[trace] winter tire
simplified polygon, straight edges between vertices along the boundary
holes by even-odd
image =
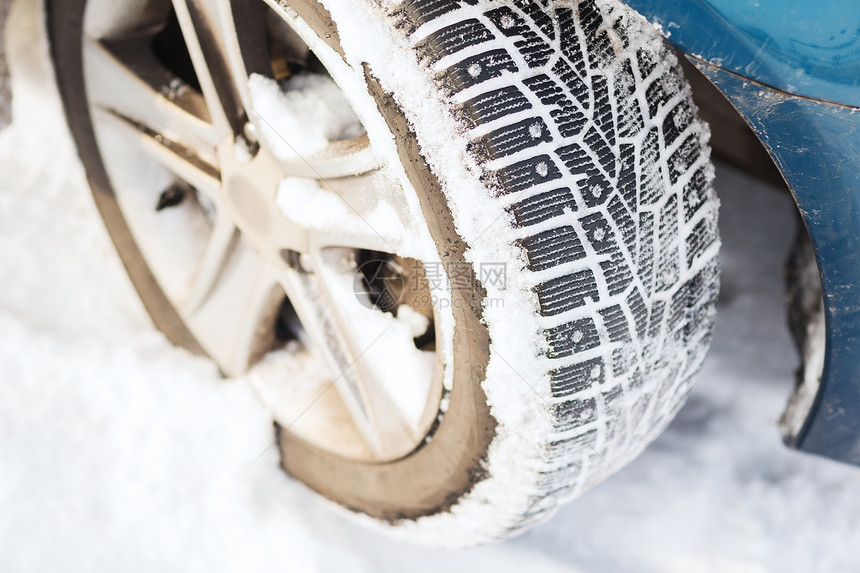
[[[172,341],[211,356],[226,374],[251,379],[273,410],[284,469],[304,484],[363,520],[416,543],[466,545],[509,536],[543,519],[632,460],[663,430],[681,406],[710,342],[718,284],[716,207],[707,137],[675,57],[641,16],[615,0],[402,0],[48,0],[49,26],[63,103],[100,211],[137,290],[156,324]],[[313,101],[348,100],[340,135],[325,135],[319,147],[303,151],[305,129],[327,130],[311,107],[292,107],[305,94]],[[300,369],[318,359],[329,369],[323,381],[315,369]]]

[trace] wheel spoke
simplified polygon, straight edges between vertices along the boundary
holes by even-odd
[[[334,383],[354,422],[371,450],[378,455],[407,447],[417,439],[417,419],[411,420],[380,384],[380,365],[385,364],[392,358],[384,352],[390,345],[390,338],[398,335],[390,321],[375,321],[361,324],[362,334],[358,335],[356,329],[359,325],[352,322],[339,310],[346,301],[332,299],[338,295],[329,290],[319,276],[300,273],[290,269],[282,274],[282,284],[315,351],[319,352],[329,365],[334,377]],[[379,312],[366,309],[361,309],[372,314]]]
[[[351,348],[345,348],[331,315],[318,301],[316,278],[287,268],[281,274],[281,283],[315,352],[328,364],[333,377],[333,383],[338,391],[353,421],[370,449],[377,454],[382,451],[382,443],[371,418],[370,411],[362,393],[355,364],[366,349],[361,349],[355,354]]]
[[[227,375],[236,376],[242,373],[273,344],[275,316],[283,298],[283,291],[278,285],[272,270],[255,251],[240,239],[228,257],[226,264],[203,299],[194,306],[180,307],[180,311],[201,344]]]
[[[187,87],[174,92],[160,90],[178,80],[160,66],[146,47],[147,37],[139,37],[121,41],[115,40],[105,41],[87,40],[85,44],[89,92],[88,96],[94,105],[143,127],[150,132],[162,135],[186,147],[195,149],[204,160],[214,161],[216,144],[225,135],[223,130],[219,131],[207,121],[208,113],[200,95]]]
[[[277,196],[277,208],[286,220],[286,225],[297,225],[303,227],[307,235],[307,251],[312,254],[330,247],[340,247],[371,250],[392,253],[400,253],[403,241],[411,227],[411,216],[408,211],[399,188],[393,190],[379,171],[330,181],[317,181],[301,178],[286,178],[279,185]]]
[[[222,273],[231,255],[237,246],[239,234],[232,220],[224,214],[219,213],[215,221],[211,235],[201,262],[193,278],[187,295],[181,306],[187,311],[185,312],[194,313],[209,295]]]
[[[201,159],[194,151],[179,144],[163,136],[153,133],[145,127],[126,118],[109,112],[104,112],[107,116],[116,120],[121,127],[133,132],[138,136],[141,150],[181,179],[185,181],[202,193],[215,205],[219,205],[220,199],[219,191],[221,184],[219,170],[211,164]]]
[[[409,351],[410,347],[396,346],[400,344],[412,345],[411,336],[402,332],[404,326],[396,322],[393,316],[374,308],[368,308],[359,303],[353,291],[355,272],[347,274],[341,272],[329,273],[318,273],[318,287],[323,305],[328,309],[341,336],[342,343],[352,355],[357,356],[352,368],[357,373],[362,397],[379,440],[388,451],[396,450],[403,441],[414,443],[419,437],[417,433],[418,416],[410,417],[389,391],[391,383],[403,385],[416,383],[408,374],[393,366],[397,362],[391,354],[392,350]]]
[[[255,110],[256,117],[262,125],[264,138],[273,142],[273,147],[278,148],[285,147],[291,157],[286,157],[287,153],[282,154],[277,160],[285,176],[308,178],[322,180],[332,180],[359,175],[380,169],[385,165],[382,159],[376,155],[372,148],[368,137],[364,136],[347,140],[333,141],[320,151],[306,155],[300,154],[290,140]]]
[[[356,217],[351,219],[349,227],[341,230],[311,229],[308,233],[308,243],[311,254],[331,248],[339,248],[356,249],[392,253],[399,251],[400,240],[392,236],[385,236],[378,232],[365,220]],[[319,256],[311,256],[316,260]]]
[[[228,126],[231,133],[240,134],[246,121],[245,115],[225,53],[226,45],[221,35],[221,25],[216,4],[200,0],[171,0],[174,7],[196,75],[214,123]]]

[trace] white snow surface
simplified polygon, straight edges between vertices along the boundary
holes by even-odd
[[[788,451],[780,443],[777,422],[791,387],[796,358],[785,327],[781,277],[783,261],[795,232],[790,198],[720,166],[716,184],[723,203],[723,286],[714,345],[688,403],[668,430],[634,463],[542,525],[513,540],[469,550],[445,551],[410,547],[357,527],[331,512],[280,472],[269,419],[246,380],[223,381],[212,364],[170,346],[152,327],[125,276],[96,213],[69,138],[44,59],[44,47],[25,46],[14,55],[16,123],[0,136],[0,357],[4,373],[0,391],[0,571],[465,571],[484,570],[507,571],[855,571],[860,537],[860,470]],[[24,12],[18,2],[18,38],[37,30],[35,12]]]
[[[275,155],[282,158],[291,158],[310,155],[321,150],[331,141],[355,138],[364,134],[364,130],[337,85],[327,76],[320,74],[300,74],[280,83],[259,74],[252,74],[249,84],[252,105],[262,122],[262,136]]]

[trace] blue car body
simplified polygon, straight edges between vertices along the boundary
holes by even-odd
[[[815,250],[823,290],[826,327],[825,361],[817,394],[801,429],[788,442],[798,449],[860,465],[860,2],[841,0],[686,0],[624,0],[646,17],[722,92],[753,129],[780,170],[793,195]]]

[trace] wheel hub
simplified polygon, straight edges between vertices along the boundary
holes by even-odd
[[[222,184],[221,192],[224,210],[241,232],[265,258],[269,264],[284,265],[280,252],[285,249],[299,253],[306,253],[308,249],[307,228],[283,216],[276,203],[278,187],[285,175],[270,152],[264,147],[259,147],[250,159],[244,156],[247,151],[244,140],[224,139],[219,148],[219,155]]]

